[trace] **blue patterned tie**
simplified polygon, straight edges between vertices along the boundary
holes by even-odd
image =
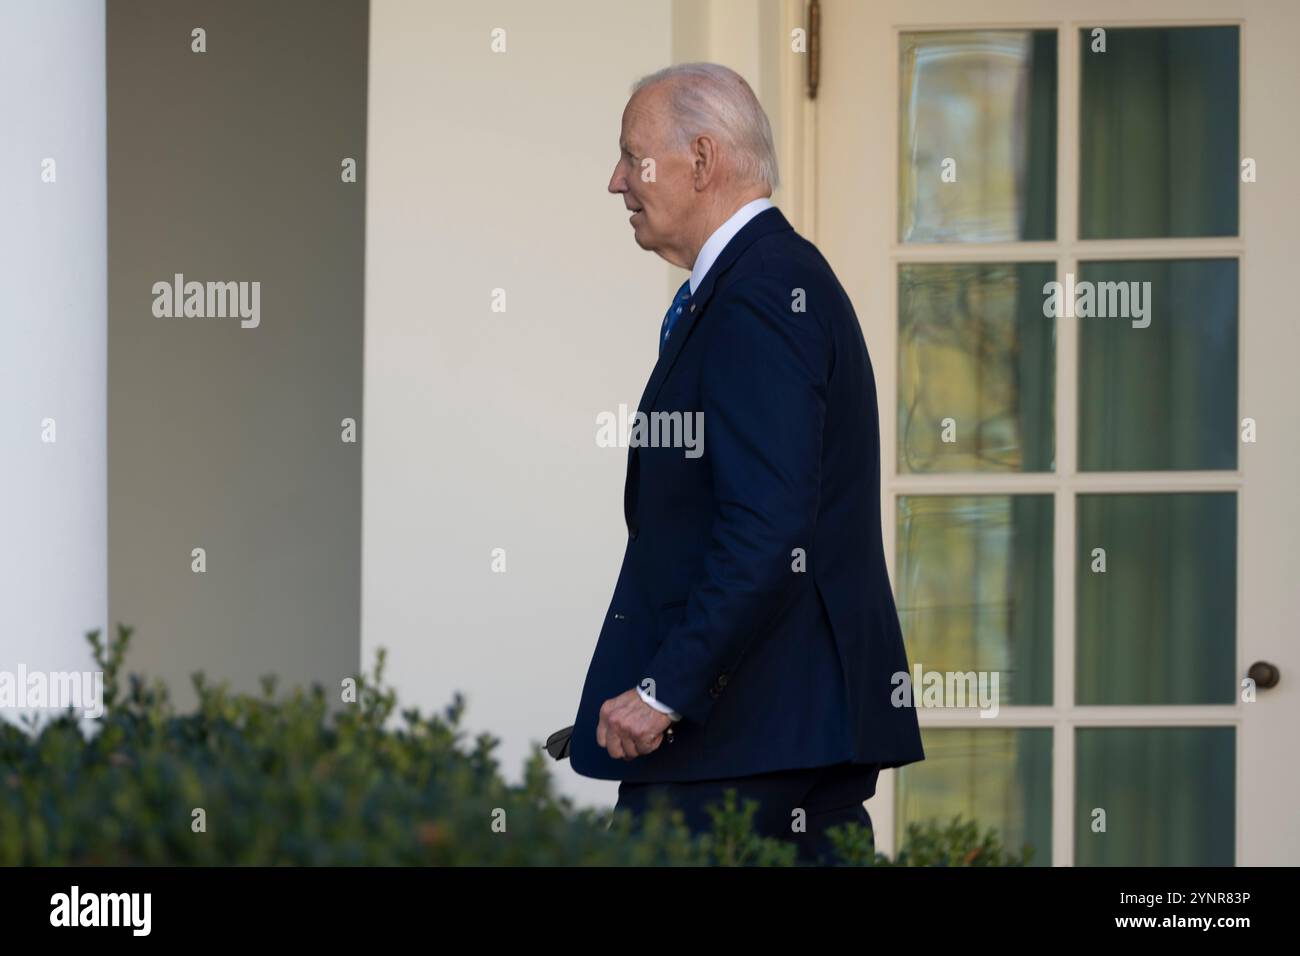
[[[660,352],[662,353],[674,324],[681,315],[690,297],[690,282],[688,278],[679,289],[663,320],[660,337]]]

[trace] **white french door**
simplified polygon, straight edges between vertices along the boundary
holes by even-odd
[[[880,399],[885,540],[911,662],[927,671],[999,675],[998,715],[953,706],[920,710],[928,760],[884,776],[870,806],[882,849],[892,853],[909,823],[962,815],[1050,865],[1300,864],[1295,735],[1300,728],[1300,671],[1293,628],[1300,613],[1300,412],[1300,343],[1289,259],[1300,203],[1290,164],[1300,152],[1295,103],[1300,6],[1263,0],[872,0],[823,0],[812,234],[855,302],[876,372]]]

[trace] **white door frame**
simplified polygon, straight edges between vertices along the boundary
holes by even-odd
[[[1215,725],[1237,727],[1236,852],[1238,865],[1300,864],[1300,817],[1292,811],[1300,775],[1290,745],[1300,727],[1300,672],[1292,633],[1300,613],[1300,510],[1295,491],[1300,470],[1300,395],[1294,363],[1300,359],[1300,326],[1294,314],[1289,232],[1300,217],[1300,193],[1288,164],[1300,153],[1294,96],[1300,85],[1295,46],[1300,37],[1300,5],[1254,0],[987,0],[974,9],[966,0],[823,0],[819,99],[803,106],[802,129],[813,130],[812,187],[803,189],[812,209],[802,226],[831,262],[856,307],[876,371],[881,418],[882,508],[886,553],[895,582],[895,498],[910,493],[1053,493],[1055,497],[1054,706],[1004,708],[995,720],[981,720],[970,712],[921,712],[922,726],[1053,727],[1053,863],[1065,867],[1074,863],[1074,731],[1078,726]],[[896,270],[901,261],[1057,261],[1059,273],[1076,272],[1079,259],[1182,257],[1188,255],[1239,258],[1239,417],[1258,422],[1258,443],[1240,445],[1237,471],[1100,474],[1076,472],[1077,319],[1058,319],[1056,363],[1056,472],[1045,474],[899,476],[896,461]],[[1074,655],[1075,493],[1153,491],[1235,491],[1238,503],[1237,652],[1240,677],[1256,659],[1278,664],[1283,681],[1250,704],[1177,707],[1073,707]],[[1258,161],[1258,182],[1240,185],[1239,237],[1127,241],[1077,240],[1078,48],[1074,38],[1079,27],[1236,24],[1241,28],[1241,155]],[[1032,28],[1058,29],[1057,238],[1056,242],[906,245],[897,242],[898,33],[909,29]],[[870,803],[880,849],[894,853],[894,773],[887,772]]]

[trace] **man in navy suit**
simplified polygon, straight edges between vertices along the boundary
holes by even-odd
[[[800,861],[827,859],[826,827],[852,820],[871,826],[865,808],[880,770],[924,760],[918,725],[904,683],[909,669],[884,558],[881,521],[878,412],[872,367],[854,310],[827,262],[769,200],[778,175],[770,125],[751,89],[737,73],[714,64],[685,64],[640,80],[623,113],[619,160],[607,188],[625,201],[637,244],[692,273],[675,296],[659,330],[659,355],[633,421],[624,499],[628,537],[623,564],[587,675],[569,747],[573,768],[584,776],[621,780],[618,807],[639,814],[661,796],[682,810],[693,831],[710,828],[708,809],[728,789],[759,803],[756,831],[797,844]],[[694,449],[679,439],[698,421]]]

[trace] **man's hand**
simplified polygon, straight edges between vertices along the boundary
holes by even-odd
[[[634,687],[615,698],[606,700],[601,706],[596,736],[598,745],[607,750],[612,758],[629,760],[653,752],[662,744],[664,731],[673,723],[672,719],[644,702]]]

